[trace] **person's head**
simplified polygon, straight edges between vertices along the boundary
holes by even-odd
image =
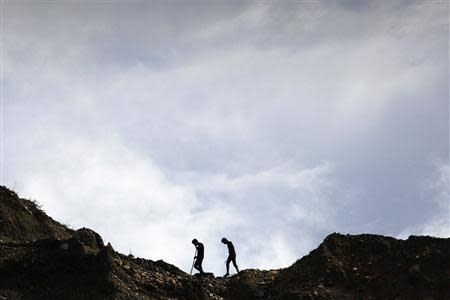
[[[222,238],[221,241],[221,242],[225,244],[229,241],[225,238]]]
[[[192,244],[197,245],[198,244],[198,240],[197,239],[193,239],[192,242]]]

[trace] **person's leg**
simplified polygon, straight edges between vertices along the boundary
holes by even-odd
[[[198,263],[198,260],[196,260],[194,264],[194,268],[199,271],[200,271]]]
[[[227,258],[226,265],[226,272],[225,276],[228,276],[229,274],[229,265],[231,261],[231,257],[230,256]]]
[[[236,262],[236,258],[235,256],[232,260],[234,266],[237,272],[238,274],[239,272],[239,270]]]
[[[200,274],[204,274],[203,268],[202,267],[202,263],[203,259],[200,259],[198,264],[199,268]]]

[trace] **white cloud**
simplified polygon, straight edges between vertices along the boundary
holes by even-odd
[[[187,183],[197,189],[200,199],[207,199],[204,205],[219,203],[233,208],[232,212],[235,219],[240,220],[240,224],[231,230],[228,234],[232,235],[232,240],[236,241],[241,253],[241,259],[246,267],[261,268],[276,268],[289,265],[297,258],[309,251],[323,236],[317,237],[317,232],[323,233],[333,231],[335,224],[335,213],[341,208],[329,209],[336,205],[334,197],[340,197],[341,192],[334,182],[333,166],[329,163],[324,163],[315,167],[296,170],[286,165],[279,166],[254,173],[234,177],[223,174],[212,174],[208,175],[188,173],[180,176],[178,181]],[[341,201],[340,206],[346,206]]]
[[[143,157],[125,146],[119,139],[114,137],[93,141],[74,136],[61,138],[58,132],[54,132],[54,137],[46,142],[46,147],[34,154],[38,159],[30,159],[22,169],[16,169],[21,175],[19,191],[21,195],[38,199],[48,214],[76,228],[86,226],[96,230],[117,249],[125,253],[131,250],[136,255],[157,259],[161,258],[189,270],[191,249],[190,240],[196,237],[207,244],[208,258],[205,262],[205,268],[220,273],[223,250],[219,241],[222,236],[233,237],[243,267],[265,268],[287,266],[300,254],[307,251],[313,237],[305,231],[301,248],[295,248],[295,237],[290,235],[296,231],[296,221],[309,226],[326,227],[327,211],[323,209],[327,204],[327,199],[321,196],[332,187],[327,178],[331,170],[329,165],[325,164],[316,168],[297,171],[282,167],[236,178],[228,178],[223,175],[212,175],[195,174],[183,180],[171,181],[150,157]],[[295,193],[295,198],[274,200],[270,198],[262,199],[270,195],[272,189],[287,189]],[[30,148],[38,149],[43,144],[38,138]],[[309,212],[301,207],[309,207]]]
[[[149,157],[142,157],[127,148],[116,138],[99,141],[90,141],[75,137],[69,137],[49,146],[38,155],[39,160],[33,160],[26,166],[30,171],[22,170],[20,193],[35,198],[42,202],[47,213],[75,227],[87,226],[95,229],[121,251],[126,252],[130,249],[136,254],[156,259],[163,258],[182,266],[186,265],[185,247],[190,247],[190,238],[196,235],[208,235],[234,223],[227,211],[227,207],[209,207],[207,218],[202,217],[203,213],[194,211],[200,205],[193,189],[170,182]]]

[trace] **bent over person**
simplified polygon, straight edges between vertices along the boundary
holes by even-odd
[[[202,264],[204,256],[204,245],[196,239],[193,239],[192,242],[196,248],[196,256],[194,257],[195,261],[193,267],[200,272],[201,275],[205,274],[202,268]]]
[[[236,261],[236,254],[234,246],[232,242],[227,240],[226,238],[222,238],[222,243],[227,245],[228,250],[229,254],[226,263],[226,274],[223,276],[225,277],[229,276],[229,266],[230,262],[233,262],[233,264],[237,272],[239,273],[239,270]]]

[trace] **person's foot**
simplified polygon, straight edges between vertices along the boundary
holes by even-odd
[[[222,277],[228,277],[229,275],[229,273],[227,273]]]

